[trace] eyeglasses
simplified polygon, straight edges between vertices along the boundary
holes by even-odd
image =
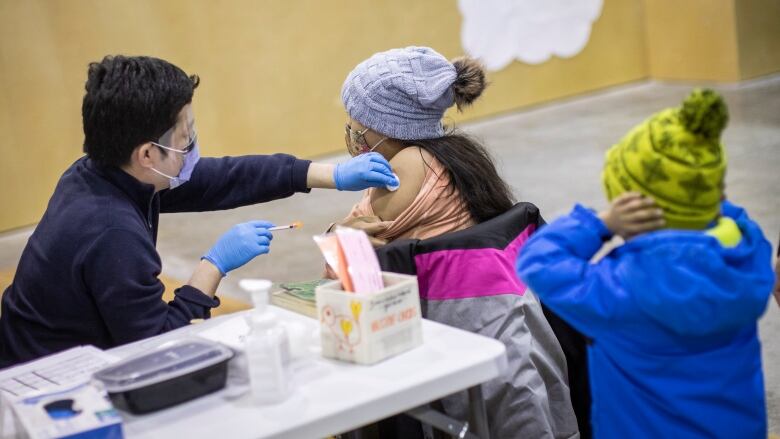
[[[195,147],[197,143],[197,133],[193,133],[193,135],[187,145],[182,149],[178,149],[163,145],[159,143],[155,142],[150,142],[154,145],[160,148],[178,153],[185,155],[191,152]],[[160,137],[161,142],[167,133]]]
[[[345,140],[347,144],[352,142],[359,143],[366,143],[364,137],[365,133],[370,129],[365,127],[363,130],[356,131],[352,130],[351,126],[347,122],[345,125]]]
[[[364,135],[371,129],[366,127],[362,130],[354,131],[347,122],[345,125],[345,141],[349,154],[354,157],[363,153],[374,151],[377,147],[387,140],[389,140],[387,136],[382,137],[377,143],[370,147]]]

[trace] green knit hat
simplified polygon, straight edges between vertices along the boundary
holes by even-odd
[[[720,135],[728,122],[728,110],[722,97],[711,89],[695,89],[683,102],[681,107],[662,110],[631,130],[626,136],[608,150],[602,177],[607,196],[610,201],[622,193],[634,190],[652,198],[663,209],[668,228],[689,229],[703,229],[717,217],[723,192],[726,163],[725,151],[720,141]]]

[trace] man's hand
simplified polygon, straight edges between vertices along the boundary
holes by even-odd
[[[612,233],[620,236],[627,240],[637,235],[657,230],[665,226],[663,215],[663,210],[657,207],[653,199],[636,192],[630,192],[618,196],[607,209],[599,213],[598,216]]]
[[[273,238],[272,234],[268,229],[274,226],[272,223],[264,221],[251,221],[233,226],[230,230],[220,237],[216,243],[203,258],[215,265],[223,275],[245,264],[255,257],[269,252],[270,243]]]
[[[362,154],[347,161],[337,164],[333,172],[333,179],[338,190],[357,191],[373,187],[399,186],[398,180],[394,175],[391,166],[381,154],[374,152]]]

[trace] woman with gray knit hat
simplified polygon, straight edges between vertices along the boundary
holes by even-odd
[[[538,224],[518,226],[527,217],[541,218],[531,203],[514,204],[509,187],[500,177],[487,150],[471,137],[442,125],[443,113],[455,104],[460,111],[480,96],[486,85],[484,69],[476,60],[461,57],[451,62],[428,47],[410,47],[377,53],[361,63],[349,74],[342,88],[342,99],[348,115],[345,142],[350,155],[379,154],[390,162],[401,186],[369,189],[347,218],[338,224],[364,229],[373,238],[383,270],[417,273],[424,317],[497,339],[505,344],[509,366],[505,373],[482,386],[492,436],[499,438],[528,437],[578,437],[578,429],[569,394],[565,356],[534,295],[519,283],[511,268],[521,245]],[[466,417],[467,399],[464,394],[443,398],[442,405],[446,413],[461,420]],[[395,432],[395,436],[408,437],[408,433]]]
[[[460,111],[480,96],[486,85],[484,72],[478,62],[468,58],[459,58],[451,62],[430,48],[408,47],[375,54],[358,65],[349,75],[342,88],[342,100],[349,116],[346,126],[346,141],[348,150],[353,157],[363,153],[378,153],[391,162],[401,187],[371,191],[353,210],[345,223],[368,229],[376,244],[381,244],[400,238],[423,239],[464,229],[506,212],[513,204],[511,192],[505,182],[500,178],[488,152],[474,139],[464,134],[446,129],[441,121],[446,110],[455,104]]]

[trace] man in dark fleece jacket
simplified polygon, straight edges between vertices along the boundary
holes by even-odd
[[[176,290],[174,299],[166,304],[161,299],[164,288],[158,277],[163,267],[155,247],[160,213],[222,210],[282,198],[317,187],[351,190],[398,184],[388,163],[376,154],[363,155],[337,165],[316,164],[284,154],[200,159],[191,102],[199,80],[164,60],[146,57],[110,56],[90,65],[82,109],[85,157],[78,159],[61,177],[44,214],[22,254],[13,282],[3,295],[0,317],[0,368],[83,344],[106,348],[156,335],[188,324],[191,319],[210,317],[210,309],[220,305],[215,293],[222,276],[270,249],[272,223],[257,220],[232,227],[203,257],[186,285]]]

